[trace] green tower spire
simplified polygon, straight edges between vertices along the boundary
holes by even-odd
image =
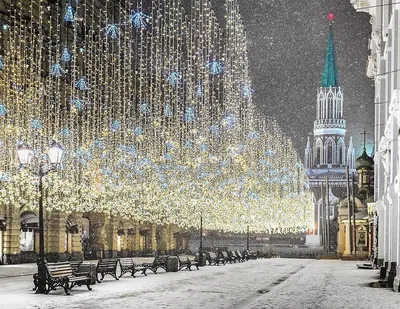
[[[332,24],[331,24],[330,28],[330,32],[328,37],[328,41],[325,59],[325,61],[322,78],[321,83],[321,87],[339,87],[339,82],[336,64],[333,39]]]

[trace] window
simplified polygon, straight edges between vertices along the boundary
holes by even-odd
[[[20,248],[21,252],[30,252],[34,251],[34,236],[35,234],[33,230],[29,230],[23,231],[21,229],[20,236]]]
[[[329,142],[327,148],[327,164],[331,164],[333,163],[333,159],[332,144],[333,143]]]

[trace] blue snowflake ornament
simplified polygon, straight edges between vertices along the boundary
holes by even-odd
[[[203,88],[200,82],[196,87],[196,97],[200,98],[201,97],[203,96]]]
[[[32,129],[37,130],[41,130],[43,127],[40,120],[38,119],[32,119],[31,121],[31,125]]]
[[[184,148],[187,149],[189,149],[193,147],[193,143],[189,140],[186,140],[185,145],[184,143]]]
[[[85,76],[81,77],[75,84],[75,87],[82,91],[85,91],[89,89],[86,81],[86,77]]]
[[[110,24],[101,30],[105,30],[105,36],[108,37],[108,36],[112,39],[116,39],[120,36],[120,32],[119,25],[115,24]]]
[[[196,112],[195,108],[190,106],[186,106],[185,108],[184,119],[185,122],[191,122],[195,121],[196,117]]]
[[[64,128],[60,131],[60,135],[67,137],[71,136],[72,135],[72,131],[68,128]]]
[[[62,52],[61,59],[62,61],[67,62],[71,61],[72,56],[68,48],[66,47],[64,47]]]
[[[64,20],[67,22],[71,22],[71,23],[75,21],[74,16],[74,10],[71,5],[72,4],[67,4],[66,9],[65,15],[64,16]]]
[[[147,29],[149,20],[150,20],[150,16],[143,13],[144,12],[138,11],[132,11],[132,13],[130,17],[129,22],[131,22],[133,26],[134,27],[138,30],[143,30]]]
[[[6,173],[1,173],[0,176],[0,183],[1,181],[5,182],[9,180],[8,174]]]
[[[69,102],[79,111],[77,112],[82,112],[83,109],[85,105],[85,102],[82,100],[78,98],[79,99],[73,99]]]
[[[259,133],[255,131],[252,131],[248,133],[248,138],[251,139],[259,139],[260,137]]]
[[[143,134],[144,132],[142,127],[138,126],[134,128],[133,133],[135,136],[138,136]]]
[[[5,67],[4,62],[2,56],[0,56],[0,71],[5,69],[3,68]]]
[[[250,88],[252,87],[248,85],[246,85],[242,87],[241,90],[242,97],[248,99],[246,98],[251,98],[252,94],[254,93],[254,89]]]
[[[169,104],[166,104],[164,108],[164,115],[167,117],[171,117],[173,115],[172,110]]]
[[[221,62],[217,61],[214,60],[206,64],[206,68],[208,68],[211,74],[216,75],[224,72],[224,68]]]
[[[5,106],[2,104],[0,104],[0,116],[5,116],[7,114],[7,110]]]
[[[114,132],[118,131],[120,129],[121,125],[119,120],[114,120],[111,126],[111,130]]]
[[[177,86],[181,81],[182,79],[182,74],[179,72],[178,72],[175,71],[170,73],[167,79],[170,85],[173,87]]]
[[[52,65],[51,70],[51,75],[55,77],[59,77],[63,75],[65,72],[65,71],[61,66],[59,63],[56,63]]]
[[[139,108],[141,113],[143,114],[147,114],[149,111],[149,106],[147,102],[145,101],[144,101],[140,104]]]
[[[220,134],[219,133],[219,129],[218,125],[212,125],[210,128],[210,130],[211,134],[216,135]]]
[[[237,121],[236,115],[233,114],[233,113],[229,113],[223,118],[222,123],[225,128],[229,130],[234,128],[235,125]]]

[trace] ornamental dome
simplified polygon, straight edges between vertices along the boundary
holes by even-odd
[[[361,156],[356,159],[356,170],[362,169],[366,169],[373,170],[374,168],[374,161],[371,157],[367,155],[365,147],[364,150]]]

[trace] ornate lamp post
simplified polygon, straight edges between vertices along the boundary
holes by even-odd
[[[38,265],[38,287],[35,293],[43,294],[46,290],[46,273],[45,264],[44,241],[43,209],[43,188],[42,183],[43,177],[52,171],[56,170],[57,166],[61,163],[63,151],[62,145],[53,141],[47,155],[40,155],[38,170],[37,172],[33,171],[32,161],[35,156],[34,150],[30,147],[23,144],[18,146],[18,150],[17,151],[20,163],[23,167],[27,167],[30,171],[34,172],[39,178],[39,249],[39,253],[37,265]],[[43,160],[45,156],[46,160]]]

